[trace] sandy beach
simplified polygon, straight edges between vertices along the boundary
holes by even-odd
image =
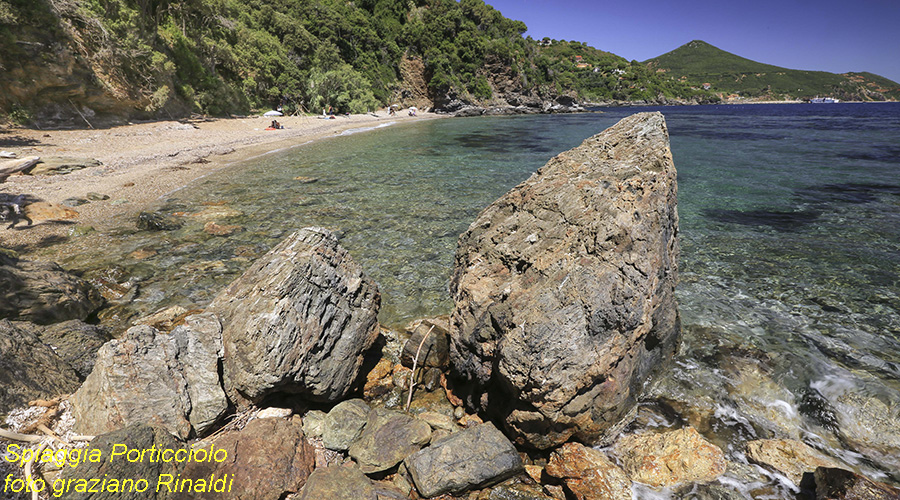
[[[399,123],[438,118],[442,115],[426,114],[410,117],[405,110],[391,117],[385,109],[374,113],[328,119],[306,116],[277,118],[285,129],[265,130],[273,118],[259,117],[149,122],[102,129],[53,130],[19,129],[0,129],[0,150],[14,152],[20,158],[28,156],[64,156],[96,159],[102,162],[101,166],[82,169],[63,175],[14,175],[0,185],[0,193],[13,196],[25,194],[30,202],[44,201],[78,212],[65,221],[35,220],[32,227],[22,220],[14,229],[7,229],[7,223],[0,224],[0,246],[27,253],[49,242],[67,236],[76,223],[101,229],[121,223],[122,217],[133,216],[166,194],[214,171],[270,151],[331,137],[356,128],[364,129],[392,122]],[[72,198],[84,198],[90,192],[110,197],[75,207],[63,207],[63,201]]]

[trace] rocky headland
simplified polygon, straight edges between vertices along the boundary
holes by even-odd
[[[379,326],[380,290],[330,231],[314,227],[295,232],[259,259],[202,311],[165,310],[136,322],[120,336],[86,322],[105,299],[91,284],[56,267],[4,256],[0,273],[4,282],[0,336],[0,413],[8,417],[0,435],[6,454],[0,464],[1,498],[31,498],[25,484],[46,486],[38,497],[86,498],[385,499],[625,499],[644,492],[662,497],[702,499],[777,497],[785,490],[804,498],[900,498],[897,487],[861,476],[856,462],[822,452],[820,442],[800,433],[796,422],[746,395],[760,387],[779,388],[749,357],[732,352],[722,368],[736,371],[732,398],[744,400],[756,425],[738,451],[725,446],[715,431],[715,407],[666,393],[665,373],[678,350],[681,332],[674,292],[678,277],[678,228],[676,175],[664,119],[658,112],[633,115],[556,158],[483,211],[460,238],[451,288],[455,306],[450,316],[417,320],[398,332]],[[848,446],[889,469],[900,451],[894,440],[900,421],[895,410],[861,394],[820,405],[839,405],[858,422],[837,422]],[[25,450],[62,452],[63,459],[25,460]],[[86,491],[95,478],[98,492]]]

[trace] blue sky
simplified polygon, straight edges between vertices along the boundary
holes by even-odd
[[[538,39],[547,36],[554,39],[577,40],[624,57],[641,61],[663,54],[695,39],[703,40],[719,48],[756,61],[794,69],[819,70],[841,73],[851,71],[868,71],[900,82],[900,0],[861,0],[842,2],[831,0],[716,2],[657,0],[630,1],[548,0],[484,0],[509,18],[524,21],[530,30],[526,34]]]

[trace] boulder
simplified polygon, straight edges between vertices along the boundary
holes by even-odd
[[[18,322],[19,325],[29,325],[45,344],[51,347],[54,351],[58,355],[75,370],[82,380],[88,376],[93,368],[97,352],[112,337],[108,328],[98,325],[92,325],[79,320],[71,320],[47,326],[40,326],[30,323]]]
[[[495,484],[521,472],[523,468],[522,460],[512,443],[491,423],[486,423],[452,434],[439,442],[406,458],[404,462],[420,495],[427,498],[447,493],[457,495],[468,490]]]
[[[381,304],[378,287],[353,260],[331,232],[320,228],[306,228],[294,233],[258,260],[242,275],[217,296],[207,310],[218,314],[226,326],[223,335],[225,357],[224,378],[230,396],[256,402],[273,393],[291,393],[316,402],[331,402],[339,400],[349,392],[357,379],[366,351],[372,346],[378,334],[376,315]]]
[[[52,203],[43,201],[39,201],[25,205],[24,210],[25,216],[35,222],[44,221],[63,221],[73,219],[78,217],[79,213],[72,209]]]
[[[411,417],[401,412],[378,408],[371,411],[368,416],[367,422],[359,438],[350,445],[348,453],[359,465],[362,472],[368,474],[385,471],[397,465],[406,457],[419,450],[430,442],[432,434],[429,424],[424,421]]]
[[[814,472],[817,467],[841,467],[840,463],[805,444],[799,441],[772,439],[751,441],[747,443],[747,457],[750,462],[771,468],[783,474],[795,484],[799,486],[805,472]]]
[[[668,487],[690,482],[705,482],[714,480],[726,471],[726,461],[722,450],[704,439],[691,426],[679,430],[657,433],[650,432],[625,436],[616,442],[614,449],[630,479],[654,487]]]
[[[197,434],[204,434],[228,408],[227,400],[218,378],[218,321],[213,315],[207,314],[189,318],[184,326],[176,328],[171,335],[161,334],[152,327],[141,325],[130,328],[122,339],[110,341],[100,349],[94,369],[71,399],[77,432],[87,434],[101,434],[134,423],[149,423],[162,427],[177,436],[187,439],[193,426]]]
[[[209,478],[212,474],[215,478],[230,477],[231,491],[215,494],[214,497],[224,500],[233,499],[277,500],[301,490],[315,467],[315,449],[307,442],[301,429],[300,419],[262,418],[250,421],[241,431],[228,432],[217,437],[213,445],[217,449],[227,450],[227,458],[222,461],[188,462],[180,477],[195,480]],[[199,493],[181,494],[178,498],[210,498],[210,493]],[[204,444],[202,448],[209,449],[209,445]]]
[[[677,242],[676,177],[664,118],[659,112],[635,114],[557,157],[483,211],[460,238],[450,288],[456,304],[451,317],[450,359],[470,408],[483,411],[501,423],[518,443],[547,450],[574,437],[591,443],[598,440],[632,410],[646,380],[673,357],[681,334],[674,292],[677,274]]]
[[[84,320],[104,303],[98,291],[85,281],[66,272],[55,263],[47,262],[35,262],[13,259],[0,254],[0,319],[4,318],[29,321],[44,325],[75,319]]]
[[[324,446],[330,450],[341,451],[347,450],[350,446],[360,435],[368,420],[369,407],[362,399],[352,399],[338,404],[326,415],[322,428],[322,438]]]
[[[880,482],[873,481],[858,474],[838,468],[817,467],[814,474],[816,489],[816,500],[900,500],[900,489]]]
[[[545,469],[547,474],[562,480],[567,488],[577,500],[628,500],[632,498],[631,482],[622,470],[608,459],[602,452],[577,443],[567,443],[551,454],[550,460]]]
[[[51,399],[62,394],[70,393],[78,388],[80,380],[76,371],[58,355],[35,334],[32,328],[21,328],[21,323],[0,319],[0,414],[5,414],[16,407],[25,406],[30,401],[36,399]]]
[[[402,500],[408,498],[398,490],[388,485],[377,483],[371,480],[356,467],[350,467],[334,465],[316,470],[310,477],[299,496],[299,500]]]
[[[96,462],[84,460],[75,467],[64,466],[59,478],[61,483],[70,485],[63,497],[72,500],[140,500],[173,498],[164,484],[157,493],[157,483],[161,475],[163,480],[177,477],[182,464],[173,461],[152,460],[151,455],[145,454],[145,459],[130,461],[123,455],[112,456],[114,451],[121,452],[123,445],[129,449],[144,450],[173,450],[173,456],[176,451],[189,447],[175,438],[164,429],[140,424],[134,424],[124,428],[97,436],[87,448],[100,450],[100,460]],[[77,484],[84,479],[83,484],[90,485],[93,479],[106,479],[108,485],[115,479],[117,486],[113,491],[79,492]],[[126,480],[134,481],[134,488],[127,488]],[[146,489],[139,481],[146,481]],[[101,490],[96,482],[94,490]],[[120,485],[122,489],[117,492]],[[51,486],[56,482],[50,482]]]
[[[418,367],[425,367],[446,368],[449,363],[449,341],[448,336],[449,324],[445,316],[439,318],[416,320],[406,327],[406,331],[410,334],[410,338],[405,344],[401,353],[401,361],[406,366],[411,367],[421,344],[421,351],[419,352]],[[424,344],[421,342],[427,333]]]

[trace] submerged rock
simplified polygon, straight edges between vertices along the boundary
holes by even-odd
[[[795,484],[799,486],[805,473],[815,471],[817,467],[841,467],[840,463],[805,444],[799,441],[789,440],[777,440],[773,439],[752,441],[747,443],[747,458],[752,462],[760,465],[767,466],[782,473]]]
[[[622,470],[614,464],[600,451],[586,447],[578,443],[566,443],[560,448],[553,452],[545,470],[547,474],[562,480],[569,491],[579,500],[628,500],[632,499],[631,482]]]
[[[207,310],[218,314],[225,326],[223,337],[225,354],[224,367],[225,384],[230,396],[256,402],[273,393],[292,393],[316,402],[334,402],[345,396],[357,380],[365,352],[372,346],[378,334],[376,317],[380,306],[380,294],[374,281],[364,274],[331,232],[320,228],[306,228],[294,233],[258,260],[242,275],[217,296]]]
[[[615,451],[632,481],[643,483],[653,487],[667,487],[695,481],[712,481],[725,472],[727,464],[721,449],[705,440],[691,427],[660,433],[649,432],[625,436],[616,442]]]
[[[409,471],[419,493],[424,497],[429,498],[445,493],[458,494],[468,490],[496,483],[515,475],[523,470],[521,458],[511,442],[491,424],[487,423],[455,433],[437,443],[406,458],[403,462]]]
[[[816,488],[816,500],[900,500],[900,489],[880,482],[873,481],[858,474],[839,468],[818,467],[814,473]]]
[[[866,455],[885,466],[890,470],[900,470],[900,405],[889,406],[877,398],[854,392],[848,392],[839,396],[831,402],[838,425],[838,433],[842,441],[851,448]]]
[[[141,230],[156,231],[171,231],[176,230],[182,227],[183,223],[173,217],[164,214],[158,213],[141,212],[138,217],[136,224],[137,228]]]
[[[460,238],[451,289],[456,304],[451,319],[451,364],[470,392],[464,395],[469,406],[495,417],[519,443],[545,449],[561,444],[573,436],[595,442],[631,411],[649,375],[665,366],[677,348],[680,330],[674,291],[677,275],[677,243],[676,176],[662,114],[642,113],[628,117],[574,149],[561,154],[486,209]]]
[[[60,395],[70,393],[79,387],[79,377],[72,368],[34,333],[33,328],[21,328],[19,324],[6,320],[0,320],[0,414],[4,414],[17,407],[23,406],[33,399],[50,399]]]

